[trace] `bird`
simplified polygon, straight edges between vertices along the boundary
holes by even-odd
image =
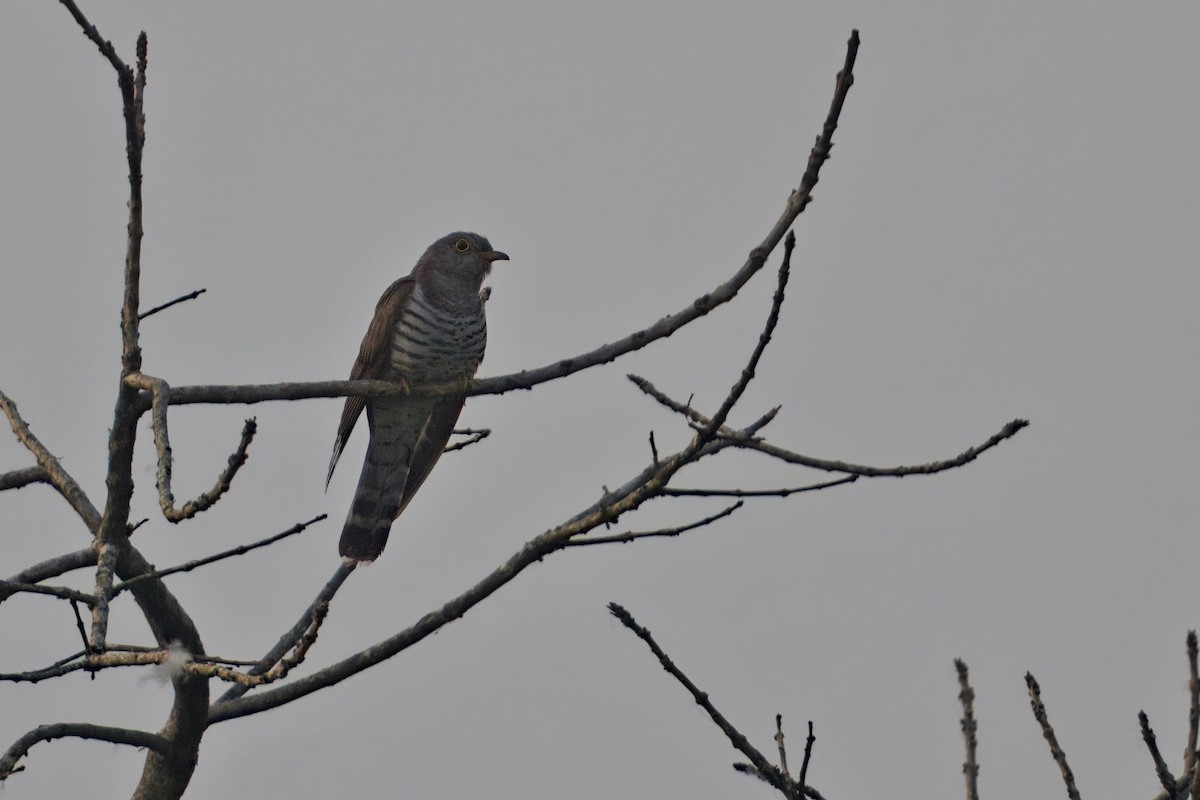
[[[339,554],[347,561],[372,562],[382,554],[392,525],[427,478],[444,449],[465,402],[465,387],[480,365],[486,346],[485,300],[490,292],[481,285],[495,261],[510,260],[507,254],[494,250],[487,238],[472,232],[453,232],[437,240],[423,253],[410,274],[395,281],[382,294],[351,371],[350,380],[387,380],[405,387],[404,395],[366,398],[346,397],[327,474],[326,488],[358,417],[365,408],[371,436],[359,481],[339,542]],[[434,396],[412,392],[415,386],[456,383],[462,389]]]

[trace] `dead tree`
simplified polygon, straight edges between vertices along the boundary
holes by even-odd
[[[33,465],[0,474],[0,490],[47,483],[71,505],[87,535],[80,549],[26,567],[0,583],[0,602],[22,592],[47,595],[69,602],[75,610],[82,647],[47,666],[21,668],[1,675],[2,680],[54,687],[53,678],[135,665],[164,665],[170,673],[174,702],[159,732],[77,723],[44,724],[23,735],[0,756],[0,781],[26,768],[21,762],[33,746],[55,738],[78,737],[146,748],[147,756],[135,798],[181,797],[193,773],[203,735],[210,725],[266,711],[328,688],[407,649],[461,616],[533,565],[564,549],[676,535],[726,519],[752,498],[824,490],[872,477],[933,474],[965,465],[1028,424],[1014,419],[985,441],[941,462],[885,468],[814,458],[768,441],[762,434],[779,409],[768,410],[746,424],[733,424],[732,416],[772,338],[783,303],[795,238],[788,230],[811,200],[823,164],[828,160],[859,47],[857,31],[851,36],[827,117],[808,158],[806,171],[768,232],[724,282],[700,294],[685,307],[610,344],[536,368],[471,382],[470,395],[495,394],[531,388],[614,360],[672,334],[732,300],[779,250],[776,291],[758,340],[719,407],[705,412],[660,391],[647,378],[628,376],[648,398],[672,410],[693,431],[690,441],[677,452],[660,453],[651,435],[647,465],[588,506],[532,538],[495,569],[412,624],[359,652],[333,656],[325,666],[299,679],[289,679],[290,670],[312,655],[326,612],[355,566],[342,563],[296,620],[260,658],[238,659],[208,654],[192,617],[171,592],[168,577],[272,544],[325,520],[322,514],[269,538],[166,569],[154,569],[134,545],[130,503],[134,486],[132,469],[139,420],[149,412],[158,460],[156,483],[162,514],[173,523],[188,520],[219,502],[245,461],[257,427],[247,419],[239,443],[210,491],[179,505],[172,492],[172,455],[168,424],[170,407],[185,404],[240,404],[348,396],[379,397],[405,391],[439,393],[447,386],[404,387],[381,381],[329,381],[251,385],[174,386],[144,368],[138,328],[143,318],[198,295],[203,289],[143,312],[139,295],[142,235],[142,157],[145,138],[146,34],[139,36],[135,64],[127,64],[72,0],[60,0],[117,74],[123,108],[130,191],[121,326],[121,373],[109,438],[105,498],[93,500],[24,420],[12,399],[0,393],[0,405],[16,436],[32,456]],[[782,488],[688,489],[677,485],[678,477],[697,461],[732,450],[750,450],[779,462],[833,476]],[[729,497],[733,502],[720,513],[664,529],[595,533],[654,499],[699,493]],[[154,636],[154,642],[137,645],[112,642],[109,632],[111,601],[125,591],[131,593]],[[803,783],[812,741],[811,734],[798,782],[745,747],[751,770],[793,797],[820,795]],[[92,570],[95,586],[89,593],[53,584],[55,579],[79,570]],[[460,447],[483,438],[487,431],[468,431]],[[216,700],[209,693],[214,679],[228,685]],[[777,739],[783,757],[781,724]]]

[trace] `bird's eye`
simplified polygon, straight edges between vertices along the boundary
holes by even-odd
[[[470,248],[470,243],[464,238],[463,238],[456,241],[454,245],[455,250],[459,252],[467,252]]]

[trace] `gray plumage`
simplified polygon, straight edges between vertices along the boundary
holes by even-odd
[[[409,387],[457,382],[464,387],[477,370],[484,354],[487,333],[481,285],[493,262],[509,257],[493,249],[487,239],[474,233],[455,232],[438,240],[422,255],[410,275],[396,281],[382,295],[351,372],[351,380],[393,380]],[[371,436],[356,492],[338,545],[343,558],[372,562],[383,550],[393,521],[402,513],[442,453],[465,401],[465,394],[453,393],[426,397],[346,398],[327,477],[327,485],[356,420],[365,407]]]

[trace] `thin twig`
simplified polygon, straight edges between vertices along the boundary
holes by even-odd
[[[327,514],[321,514],[305,522],[299,523],[284,531],[250,544],[238,546],[212,555],[160,570],[142,574],[116,585],[113,589],[113,597],[131,586],[146,580],[159,579],[169,575],[189,571],[231,557],[238,556],[269,545],[303,531],[308,527],[327,518]]]
[[[1196,764],[1198,729],[1200,729],[1200,671],[1198,671],[1198,652],[1200,650],[1195,629],[1188,631],[1186,642],[1189,671],[1189,724],[1187,742],[1184,759],[1184,775],[1191,774]]]
[[[782,714],[776,714],[776,730],[775,739],[777,746],[780,761],[779,763],[780,769],[784,775],[790,776],[790,772],[787,763],[786,749],[784,739],[785,739],[782,724]]]
[[[1158,748],[1155,734],[1150,726],[1146,713],[1142,709],[1138,714],[1139,724],[1143,739],[1147,747],[1155,766],[1156,773],[1163,788],[1169,795],[1175,791],[1176,781],[1165,762]]]
[[[960,688],[959,698],[963,709],[961,725],[966,747],[966,760],[963,765],[963,771],[966,783],[966,800],[979,800],[977,785],[979,769],[977,759],[977,726],[973,711],[974,691],[969,682],[968,666],[962,659],[955,659],[954,663],[957,671]]]
[[[723,489],[680,489],[668,487],[661,492],[665,496],[679,496],[716,497],[720,496],[741,497],[787,497],[793,494],[816,491],[856,482],[859,476],[855,475],[850,475],[845,477],[799,487],[763,490]]]
[[[447,453],[463,449],[484,439],[491,435],[491,429],[467,429],[457,430],[457,429],[452,432],[457,435],[463,435],[468,437],[468,438],[445,447],[442,453]]]
[[[77,601],[71,601],[71,605],[77,626],[85,651],[89,649],[89,643],[87,631],[80,612]]]
[[[353,561],[344,561],[326,583],[295,625],[282,635],[277,642],[260,661],[258,665],[247,671],[248,675],[253,676],[267,673],[284,659],[289,652],[295,648],[312,625],[318,609],[323,607],[327,609],[339,588],[354,570],[359,562]],[[246,693],[251,686],[244,684],[239,684],[229,688],[213,705],[214,708],[230,704]]]
[[[90,606],[95,603],[95,596],[68,587],[54,586],[9,581],[0,579],[0,596],[7,596],[12,593],[32,593],[48,595],[83,603]]]
[[[770,763],[712,704],[707,694],[698,688],[673,662],[657,643],[647,629],[639,625],[628,611],[616,603],[609,603],[608,607],[611,614],[646,644],[664,669],[690,693],[697,704],[703,708],[736,749],[748,758],[758,775],[788,797],[801,797],[789,776]]]
[[[595,537],[573,539],[565,543],[565,547],[573,547],[613,543],[625,543],[644,538],[667,537],[675,537],[687,531],[703,527],[730,515],[742,506],[744,502],[740,501],[715,514],[687,525],[648,531],[629,531],[624,533]]]
[[[1052,757],[1060,768],[1069,796],[1073,800],[1080,800],[1080,795],[1076,786],[1074,776],[1067,762],[1065,754],[1059,745],[1053,729],[1049,721],[1045,707],[1040,698],[1040,687],[1032,674],[1027,672],[1025,678],[1031,702],[1031,706],[1035,717],[1041,727],[1044,737],[1049,745]]]
[[[809,767],[813,746],[816,740],[814,733],[813,721],[808,720],[808,732],[802,765],[799,773],[797,782],[801,786],[805,787],[805,792],[811,796],[816,796],[809,789],[806,784],[807,780],[807,772]]]
[[[206,288],[201,288],[185,295],[179,297],[141,313],[138,316],[139,321],[143,320],[159,312],[186,301],[194,299],[206,292]]]

